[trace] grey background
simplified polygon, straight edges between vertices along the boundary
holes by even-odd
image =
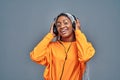
[[[44,66],[39,65],[35,63],[30,60],[29,53],[37,44],[44,36],[49,30],[50,25],[53,20],[59,13],[64,12],[68,12],[72,14],[73,14],[80,19],[82,31],[86,34],[88,40],[92,42],[96,50],[96,54],[89,63],[90,73],[90,80],[120,80],[120,57],[120,41],[120,8],[120,0],[0,0],[0,80],[43,80],[43,76]]]

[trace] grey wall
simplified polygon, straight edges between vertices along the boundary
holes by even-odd
[[[81,21],[82,29],[88,38],[88,40],[92,42],[96,50],[96,54],[93,59],[89,62],[90,72],[90,80],[120,80],[120,69],[119,71],[120,65],[120,45],[120,31],[120,0],[57,0],[25,0],[0,0],[0,80],[43,80],[43,76],[44,66],[39,65],[31,61],[29,57],[29,53],[42,38],[49,30],[50,25],[53,20],[54,17],[61,12],[68,12],[73,14],[78,17]]]

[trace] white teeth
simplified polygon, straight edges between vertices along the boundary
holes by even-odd
[[[61,31],[62,34],[65,34],[67,29],[68,28],[63,28]]]

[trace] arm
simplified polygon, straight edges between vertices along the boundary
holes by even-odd
[[[43,38],[33,50],[33,51],[30,52],[30,58],[37,63],[44,65],[47,65],[49,63],[50,53],[49,55],[50,51],[50,43],[51,41],[55,36],[53,32],[53,24],[55,23],[52,23],[49,33]]]
[[[31,59],[37,63],[44,65],[46,65],[49,61],[49,53],[50,49],[49,45],[52,39],[53,39],[53,35],[50,33],[48,33],[38,44],[33,50],[33,51],[30,52],[30,55]]]
[[[92,56],[93,58],[93,56],[95,52],[95,50],[90,42],[88,42],[86,36],[81,32],[80,28],[80,24],[79,20],[77,20],[76,25],[75,36],[76,34],[76,40],[78,51],[78,55],[79,61],[88,61]]]
[[[87,61],[94,55],[95,51],[91,43],[87,41],[86,37],[85,36],[80,30],[76,30],[75,32],[76,36],[76,40],[78,51],[78,56],[80,61]]]

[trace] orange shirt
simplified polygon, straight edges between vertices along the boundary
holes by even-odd
[[[84,34],[79,30],[75,30],[76,41],[72,42],[64,42],[60,41],[52,42],[53,37],[54,38],[52,34],[50,33],[47,34],[34,49],[30,54],[31,59],[37,63],[46,66],[44,73],[44,79],[47,80],[82,80],[82,77],[84,73],[85,67],[85,63],[94,55],[95,51],[91,43],[87,41],[87,40]]]

